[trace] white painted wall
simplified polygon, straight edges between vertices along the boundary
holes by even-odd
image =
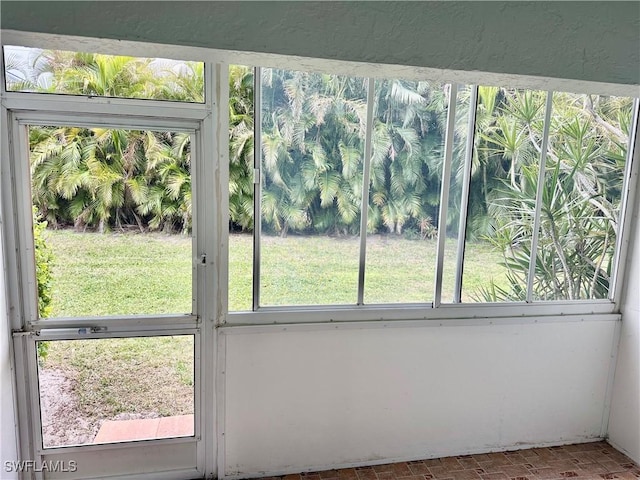
[[[6,296],[4,270],[4,259],[0,254],[0,479],[9,480],[17,479],[17,473],[5,472],[5,462],[17,460],[17,441],[16,436],[13,385],[13,374],[11,366],[11,356],[10,343],[11,339],[8,315],[6,309]],[[0,240],[0,252],[2,252],[2,244]]]
[[[609,441],[640,464],[640,223],[638,219],[640,207],[636,200],[636,207],[632,225],[634,229],[627,265],[627,276],[624,283],[623,301],[621,310],[622,314],[622,323],[609,425]],[[635,159],[640,162],[640,156]],[[635,198],[640,199],[640,194]]]
[[[521,448],[526,446],[578,442],[600,438],[616,321],[564,322],[558,317],[558,323],[543,323],[471,326],[365,328],[296,331],[296,327],[264,327],[263,333],[236,333],[225,329],[226,354],[224,403],[225,475],[246,476],[320,469],[335,466]]]

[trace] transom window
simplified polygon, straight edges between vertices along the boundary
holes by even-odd
[[[6,91],[47,93],[140,99],[167,100],[197,103],[204,103],[204,62],[179,61],[161,58],[147,58],[31,48],[16,46],[4,46],[5,77]]]

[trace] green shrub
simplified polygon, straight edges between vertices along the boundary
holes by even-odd
[[[33,213],[34,245],[36,276],[38,291],[38,310],[39,318],[45,318],[49,316],[51,312],[52,292],[52,272],[51,268],[53,260],[53,254],[51,249],[47,244],[45,240],[45,233],[47,222],[43,221],[34,207]],[[48,342],[37,342],[39,360],[45,360],[48,350]]]

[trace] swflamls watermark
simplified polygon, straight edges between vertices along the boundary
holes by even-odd
[[[23,460],[19,461],[4,461],[4,468],[5,472],[16,472],[20,473],[33,472],[47,472],[68,473],[77,472],[77,461],[73,460],[65,461],[61,460],[51,461],[45,461],[39,462],[31,460]]]

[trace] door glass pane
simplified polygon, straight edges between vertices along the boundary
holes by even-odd
[[[261,283],[261,305],[276,305],[354,304],[357,300],[357,282],[359,258],[359,240],[363,161],[366,114],[366,82],[363,78],[263,68],[262,116]]]
[[[11,91],[144,99],[167,100],[197,103],[204,103],[204,62],[181,61],[159,58],[145,58],[43,49],[17,46],[4,46],[6,85],[7,91]]]
[[[188,335],[150,337],[36,341],[38,364],[38,391],[41,412],[43,443],[44,448],[188,436],[194,436],[194,335]]]
[[[449,87],[435,82],[390,79],[376,81],[370,191],[364,300],[368,304],[415,302],[425,303],[433,301],[437,233],[441,222],[438,220]]]
[[[161,132],[61,126],[31,126],[29,130],[30,154],[40,318],[116,315],[179,313],[192,313],[191,162],[190,134],[182,132]]]

